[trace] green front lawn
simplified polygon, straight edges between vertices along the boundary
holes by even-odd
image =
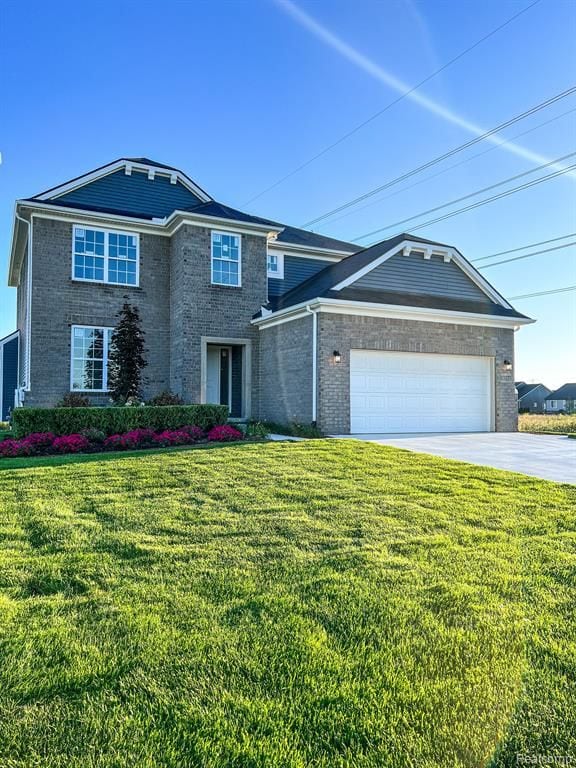
[[[355,441],[314,441],[299,444],[267,443],[173,452],[0,470],[0,650],[0,765],[10,768],[342,768],[500,768],[517,765],[516,755],[576,755],[576,488]]]

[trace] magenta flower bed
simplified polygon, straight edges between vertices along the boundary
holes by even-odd
[[[228,442],[241,439],[243,435],[239,430],[229,425],[220,425],[212,428],[208,433],[207,437],[209,441],[222,442]]]
[[[150,429],[137,429],[121,434],[112,435],[106,438],[95,430],[86,430],[85,434],[74,434],[57,437],[51,433],[33,433],[20,440],[6,439],[0,443],[0,458],[27,457],[31,456],[61,454],[94,453],[104,451],[118,451],[157,447],[165,447],[194,444],[202,441],[217,442],[228,442],[243,439],[243,433],[228,425],[214,427],[207,435],[199,426],[191,425],[172,430],[167,430],[157,433]]]

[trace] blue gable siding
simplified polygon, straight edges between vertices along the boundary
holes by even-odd
[[[153,180],[148,179],[147,173],[134,170],[128,175],[121,169],[56,198],[59,203],[70,203],[114,210],[122,213],[147,215],[161,218],[170,214],[177,209],[186,209],[202,203],[200,199],[179,182],[172,184],[169,177],[156,175]]]
[[[427,261],[422,254],[413,252],[406,256],[400,253],[393,256],[352,284],[353,289],[380,290],[405,294],[413,293],[420,295],[465,299],[489,302],[490,300],[486,295],[462,270],[454,261],[444,262],[442,256],[434,255]]]
[[[321,270],[330,265],[331,262],[310,258],[297,257],[284,255],[284,279],[280,280],[275,278],[268,278],[268,295],[270,298],[279,296],[316,274]]]
[[[18,338],[16,337],[11,340],[1,345],[0,346],[0,353],[2,356],[2,386],[0,390],[2,394],[0,405],[0,420],[5,421],[14,405],[14,393],[17,387],[18,381]]]

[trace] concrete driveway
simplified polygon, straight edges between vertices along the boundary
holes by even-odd
[[[576,440],[562,436],[521,433],[459,433],[457,434],[375,434],[340,436],[377,443],[462,461],[521,473],[549,480],[576,484]]]

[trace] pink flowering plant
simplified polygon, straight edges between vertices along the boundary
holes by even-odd
[[[210,442],[230,442],[239,440],[243,438],[243,434],[237,429],[229,425],[220,425],[212,428],[208,433],[207,437]]]
[[[55,438],[52,444],[52,452],[57,453],[65,454],[72,453],[78,453],[85,452],[90,448],[90,444],[87,438],[80,434],[71,434],[73,435],[60,436]]]
[[[106,451],[126,451],[146,448],[179,446],[188,445],[204,441],[215,442],[229,442],[242,439],[245,435],[237,429],[228,425],[215,426],[207,434],[197,425],[187,425],[173,429],[167,429],[159,432],[146,428],[139,428],[120,434],[114,434],[106,437],[104,432],[94,428],[86,429],[82,433],[58,436],[49,432],[33,433],[19,440],[7,438],[0,442],[0,458],[12,458],[56,454],[73,454]]]

